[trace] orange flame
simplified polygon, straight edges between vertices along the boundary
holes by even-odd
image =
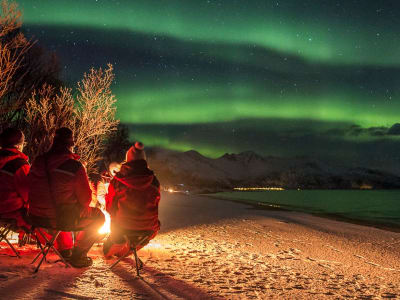
[[[104,234],[109,234],[111,231],[110,227],[111,223],[111,220],[110,215],[105,209],[105,197],[104,195],[100,196],[98,194],[98,201],[101,205],[101,208],[100,208],[103,213],[105,217],[105,222],[102,227],[98,230],[98,233],[103,235]],[[109,190],[108,189],[109,184],[107,182],[105,185],[105,191]]]
[[[98,233],[103,235],[104,234],[109,234],[111,231],[110,224],[111,226],[111,220],[110,215],[105,209],[101,209],[105,217],[105,222],[102,227],[98,230]]]

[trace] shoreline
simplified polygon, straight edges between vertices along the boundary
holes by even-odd
[[[337,214],[309,212],[305,211],[296,210],[296,208],[284,207],[271,203],[254,202],[250,200],[238,199],[232,199],[221,197],[219,197],[215,194],[199,194],[199,196],[203,196],[219,200],[250,205],[252,209],[259,210],[271,210],[295,212],[299,212],[319,217],[336,221],[344,222],[352,224],[366,226],[397,233],[400,233],[400,226],[396,226],[395,224],[385,224],[378,222],[356,219],[351,218]]]

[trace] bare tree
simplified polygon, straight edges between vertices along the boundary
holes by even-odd
[[[65,88],[61,88],[57,94],[54,87],[45,84],[39,91],[35,91],[27,102],[26,105],[25,119],[28,125],[25,130],[27,144],[26,151],[29,157],[34,158],[48,150],[56,129],[62,127],[73,127],[74,123],[74,99],[72,96],[71,89]]]
[[[87,169],[89,174],[97,171],[96,164],[101,158],[101,155],[104,148],[104,140],[112,131],[116,130],[119,121],[115,120],[115,115],[116,109],[114,105],[116,101],[115,97],[112,93],[110,88],[114,79],[113,68],[111,64],[108,64],[108,68],[104,70],[100,68],[99,70],[91,69],[89,73],[85,74],[83,80],[78,83],[78,88],[77,105],[75,111],[75,125],[74,129],[76,144],[76,152],[80,155],[82,160],[87,163]]]
[[[21,105],[20,101],[10,102],[6,102],[5,97],[12,89],[15,84],[13,79],[16,72],[22,63],[24,55],[32,45],[19,30],[22,24],[21,19],[21,12],[18,8],[18,5],[14,2],[9,3],[7,0],[3,0],[1,4],[0,27],[0,107],[0,125],[5,122],[11,112]]]
[[[53,86],[57,89],[61,87],[61,82],[59,79],[60,67],[56,56],[47,52],[34,41],[26,39],[24,35],[21,31],[21,12],[14,1],[10,2],[3,0],[1,3],[0,28],[0,129],[11,124],[14,126],[24,127],[24,110],[25,104],[31,97],[33,91],[39,89],[45,84],[49,84]]]
[[[0,130],[5,126],[9,126],[11,122],[24,128],[28,144],[27,152],[32,159],[48,150],[55,130],[60,127],[67,126],[74,130],[76,142],[76,151],[87,165],[88,173],[96,172],[96,163],[100,158],[103,149],[104,141],[108,134],[116,128],[118,121],[114,119],[115,115],[115,98],[110,88],[114,78],[113,69],[110,64],[106,69],[90,70],[78,84],[76,100],[73,96],[71,89],[61,87],[61,83],[58,79],[59,65],[55,54],[49,57],[42,48],[31,41],[27,40],[21,30],[21,13],[15,1],[2,0],[1,4],[0,27]]]
[[[75,143],[75,152],[81,156],[81,161],[85,163],[89,174],[93,174],[97,172],[97,168],[96,163],[100,160],[104,146],[104,141],[110,133],[116,129],[119,121],[115,119],[115,97],[112,93],[110,87],[113,81],[114,77],[112,65],[108,65],[107,69],[91,69],[89,73],[84,75],[83,80],[78,83],[78,93],[75,101],[71,89],[63,88],[56,94],[53,87],[46,85],[40,90],[34,93],[26,105],[26,118],[28,133],[29,153],[32,159],[38,155],[42,154],[47,151],[50,145],[56,129],[65,126],[70,128],[74,131]]]

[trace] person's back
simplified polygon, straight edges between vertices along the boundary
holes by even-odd
[[[121,228],[131,230],[159,230],[158,210],[158,206],[160,199],[160,185],[154,173],[148,168],[146,160],[135,157],[135,159],[129,160],[122,165],[120,170],[115,176],[111,182],[107,196],[107,211],[110,212],[113,223]]]
[[[126,162],[122,165],[120,170],[111,181],[106,199],[106,207],[111,216],[111,236],[104,245],[104,255],[109,256],[122,250],[116,245],[123,243],[123,234],[136,231],[153,231],[154,233],[150,239],[155,237],[160,228],[160,223],[158,217],[158,207],[160,199],[160,185],[153,171],[148,168],[143,148],[143,144],[137,143],[128,150]]]
[[[111,213],[113,221],[122,228],[132,230],[159,230],[158,213],[158,206],[160,198],[159,183],[153,172],[147,168],[147,164],[145,160],[135,160],[122,165],[121,170],[113,179],[110,192],[110,196],[115,192],[112,203],[109,203],[109,209]],[[112,206],[114,202],[115,207]]]
[[[26,201],[27,181],[25,186],[18,183],[18,178],[26,176],[29,171],[29,164],[26,156],[22,153],[15,149],[0,149],[0,204],[0,213],[5,213],[17,210],[23,207]]]
[[[0,138],[0,144],[2,148],[0,150],[0,217],[5,218],[16,219],[18,226],[25,227],[29,227],[22,216],[25,216],[25,208],[27,203],[28,193],[28,184],[27,177],[30,166],[28,162],[28,157],[22,153],[24,138],[22,131],[12,128],[8,128],[3,131]]]
[[[52,150],[47,153],[37,158],[33,163],[29,176],[30,182],[29,205],[29,213],[34,216],[42,217],[52,219],[55,223],[57,215],[56,209],[56,205],[71,204],[79,204],[82,209],[87,208],[91,200],[91,191],[83,165],[77,159],[80,157],[67,150],[56,151]]]
[[[70,235],[69,231],[79,231],[76,237],[72,255],[69,261],[74,267],[84,267],[92,265],[92,260],[86,256],[88,252],[98,237],[97,231],[104,222],[104,216],[100,210],[95,208],[89,207],[91,201],[92,193],[84,166],[78,161],[79,156],[75,155],[72,151],[74,145],[73,134],[71,130],[67,128],[59,128],[56,132],[50,151],[43,155],[38,157],[33,163],[29,177],[30,184],[29,199],[29,212],[32,223],[36,226],[61,230],[65,239],[61,238],[56,241],[60,243],[63,250],[69,250],[72,246],[72,238],[68,238]]]

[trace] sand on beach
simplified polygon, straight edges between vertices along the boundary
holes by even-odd
[[[45,263],[37,275],[32,273],[33,267],[30,262],[37,252],[33,246],[26,246],[20,249],[23,259],[7,256],[10,252],[3,243],[0,252],[0,299],[339,299],[400,299],[400,233],[336,221],[296,212],[272,210],[257,210],[248,205],[199,196],[163,193],[160,207],[161,233],[148,245],[138,253],[145,264],[141,278],[136,277],[133,258],[124,260],[112,271],[108,268],[114,260],[105,260],[101,255],[101,245],[95,245],[89,254],[94,260],[94,266],[86,269],[65,268],[61,263],[54,263],[56,256],[50,255],[50,263]]]

